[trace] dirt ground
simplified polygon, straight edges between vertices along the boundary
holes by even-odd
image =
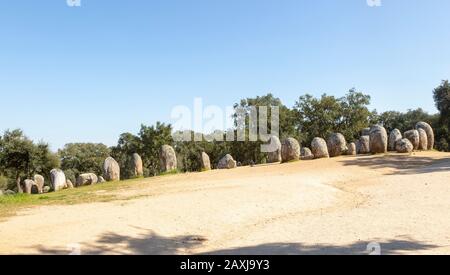
[[[367,254],[368,243],[379,243],[382,254],[450,254],[450,153],[422,152],[410,156],[404,155],[345,157],[243,168],[178,175],[154,179],[146,179],[129,190],[120,191],[124,199],[143,194],[140,198],[110,202],[59,206],[42,206],[24,210],[0,223],[0,254],[67,254],[71,253],[92,254],[345,254]]]

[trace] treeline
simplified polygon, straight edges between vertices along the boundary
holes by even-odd
[[[80,173],[94,173],[98,175],[102,174],[102,164],[106,157],[111,156],[117,160],[121,167],[121,178],[126,179],[133,177],[132,162],[132,154],[137,153],[142,157],[145,177],[155,176],[161,174],[159,154],[160,148],[165,144],[172,145],[176,150],[180,172],[200,171],[201,167],[200,158],[201,152],[206,152],[210,157],[213,166],[226,154],[230,154],[242,165],[266,163],[268,154],[260,152],[262,142],[248,141],[238,142],[214,141],[184,142],[173,140],[171,125],[158,122],[152,126],[142,125],[138,134],[126,133],[121,135],[116,146],[108,147],[104,144],[78,143],[68,144],[57,152],[52,154],[47,143],[35,143],[29,139],[19,130],[7,131],[0,138],[0,190],[10,189],[15,190],[18,183],[25,178],[31,178],[35,174],[44,175],[48,184],[49,172],[52,168],[61,168],[73,183]],[[361,130],[374,124],[383,124],[388,131],[398,128],[402,132],[413,129],[417,121],[426,121],[435,129],[436,139],[436,149],[443,151],[450,151],[449,141],[450,115],[450,86],[448,81],[444,81],[435,89],[433,94],[439,114],[429,114],[420,109],[410,110],[405,113],[393,111],[379,113],[375,110],[369,110],[370,96],[352,89],[344,97],[339,98],[325,94],[318,98],[308,95],[300,96],[293,108],[289,108],[271,94],[242,100],[233,107],[249,111],[254,106],[278,106],[280,118],[280,138],[294,137],[303,145],[308,147],[314,137],[326,138],[333,133],[341,132],[350,143],[360,136]],[[242,118],[235,115],[235,123]],[[248,123],[246,123],[246,129],[248,133]]]

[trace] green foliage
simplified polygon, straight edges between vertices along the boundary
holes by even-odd
[[[21,178],[31,178],[36,174],[40,174],[48,178],[49,178],[49,172],[51,169],[59,167],[59,160],[57,156],[50,151],[48,144],[41,142],[36,144],[25,136],[22,131],[17,129],[12,131],[7,130],[0,139],[0,170],[1,174],[9,179],[9,188],[17,190],[14,185],[13,180],[20,181]]]
[[[423,121],[429,123],[433,128],[437,127],[438,121],[438,115],[431,115],[424,111],[420,108],[419,108],[415,110],[409,110],[405,113],[398,112],[394,111],[389,111],[381,113],[378,117],[378,122],[383,124],[386,129],[390,132],[394,129],[399,129],[402,133],[408,130],[415,129],[416,122]]]
[[[9,187],[10,181],[7,177],[3,176],[0,176],[0,191],[4,191],[8,189]]]
[[[373,119],[373,112],[369,111],[368,107],[370,103],[370,96],[364,94],[351,89],[346,96],[342,98],[338,98],[324,94],[321,98],[316,98],[308,94],[300,97],[296,103],[294,109],[297,115],[296,123],[300,133],[300,142],[307,145],[311,142],[314,137],[320,137],[327,139],[332,133],[339,132],[343,134],[349,141],[358,137],[359,133],[363,128],[368,127]]]
[[[102,166],[105,159],[110,155],[110,151],[108,147],[103,144],[87,143],[71,143],[65,145],[63,149],[58,151],[58,153],[61,159],[61,168],[70,176],[69,179],[74,181],[76,177],[80,174],[85,173],[94,173],[98,175],[102,175]]]
[[[124,179],[133,177],[130,164],[133,153],[138,153],[141,157],[143,161],[144,171],[144,176],[155,176],[161,173],[160,161],[159,156],[160,150],[163,145],[173,145],[172,131],[172,127],[163,123],[157,122],[156,125],[152,126],[141,125],[141,129],[137,136],[129,133],[125,133],[120,136],[117,146],[111,148],[112,156],[121,164],[121,172]]]

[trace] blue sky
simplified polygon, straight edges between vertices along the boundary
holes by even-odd
[[[68,7],[65,0],[2,0],[0,6],[0,129],[22,128],[31,139],[48,141],[54,150],[69,142],[101,142],[111,145],[115,144],[121,132],[138,132],[141,123],[152,124],[158,120],[169,122],[172,108],[181,104],[192,106],[195,97],[202,97],[205,105],[229,106],[246,96],[262,95],[271,92],[282,99],[286,105],[292,106],[300,95],[307,93],[318,95],[325,93],[341,96],[353,87],[372,96],[372,107],[380,111],[399,110],[421,107],[430,112],[436,112],[432,98],[432,90],[441,80],[450,78],[450,22],[448,18],[450,0],[381,0],[382,7],[369,7],[365,0],[115,0],[81,0],[81,8]]]

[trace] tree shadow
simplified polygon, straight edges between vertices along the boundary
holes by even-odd
[[[450,158],[438,159],[413,155],[397,154],[388,154],[384,155],[377,155],[354,158],[346,158],[341,161],[346,166],[358,166],[367,167],[373,169],[379,169],[388,168],[392,170],[384,174],[388,175],[395,175],[402,174],[406,175],[411,174],[420,174],[450,171]]]
[[[137,237],[133,237],[111,233],[105,233],[93,244],[80,244],[80,253],[83,255],[109,255],[113,254],[150,255],[192,255],[191,249],[200,248],[208,241],[205,237],[190,235],[171,237],[162,237],[149,230],[146,234],[142,234]],[[253,246],[232,248],[205,252],[199,255],[367,255],[370,253],[367,249],[369,242],[359,241],[348,245],[342,246],[329,245],[325,244],[309,245],[298,243],[270,243]],[[425,243],[404,236],[397,239],[379,242],[382,255],[393,255],[406,253],[411,254],[415,254],[440,247],[435,245]],[[39,246],[35,247],[41,254],[50,255],[66,255],[71,253],[70,249],[55,249]]]
[[[192,249],[201,245],[207,240],[200,236],[190,235],[171,237],[163,237],[151,231],[145,232],[136,237],[131,237],[126,235],[122,235],[110,232],[104,234],[92,244],[79,244],[81,254],[86,255],[101,255],[124,254],[124,251],[130,251],[126,254],[139,255],[172,255],[181,253],[185,253],[190,249]],[[73,244],[64,249],[58,248],[47,248],[43,246],[34,247],[42,254],[47,255],[62,255],[71,253]]]

